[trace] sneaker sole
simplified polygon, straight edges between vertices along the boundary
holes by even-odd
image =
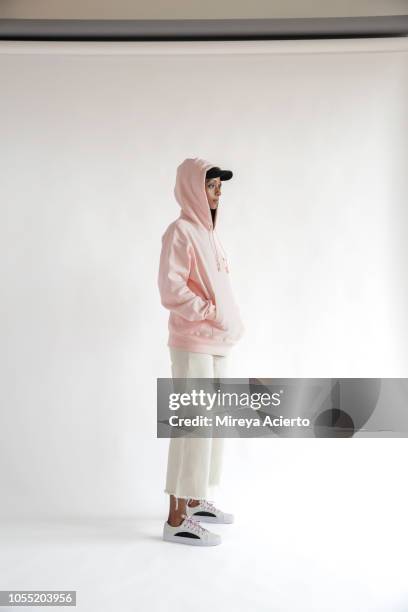
[[[163,535],[163,540],[173,543],[177,543],[187,545],[199,546],[203,547],[214,546],[221,544],[221,540],[213,542],[204,542],[200,539],[191,538],[179,536],[169,536]]]

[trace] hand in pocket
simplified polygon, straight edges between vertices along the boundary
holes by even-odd
[[[220,303],[216,304],[216,315],[214,321],[215,326],[220,329],[224,331],[225,331],[229,328],[225,320],[224,322],[223,312],[222,308],[220,308],[219,304]]]

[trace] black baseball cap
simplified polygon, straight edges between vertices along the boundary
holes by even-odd
[[[233,175],[232,171],[228,170],[223,170],[218,167],[212,167],[207,171],[205,179],[209,179],[219,177],[221,181],[225,181],[231,179]]]

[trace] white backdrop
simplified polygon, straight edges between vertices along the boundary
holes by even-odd
[[[408,377],[407,151],[408,43],[406,39],[201,43],[0,43],[1,169],[1,413],[0,432],[2,515],[51,516],[163,515],[167,500],[163,492],[168,440],[156,440],[156,377],[171,376],[167,345],[167,313],[161,306],[156,282],[162,233],[180,211],[173,195],[176,166],[186,157],[200,156],[234,171],[234,179],[223,186],[218,231],[231,263],[231,277],[248,332],[231,354],[230,376],[289,377]],[[388,491],[394,496],[397,515],[406,511],[405,470],[408,453],[405,440],[229,440],[227,449],[223,495],[250,509],[255,498],[296,507],[298,491],[310,496],[309,504],[347,506],[350,495],[364,513],[363,498],[381,512]],[[378,486],[386,495],[377,498]]]

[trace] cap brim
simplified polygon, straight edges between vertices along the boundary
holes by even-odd
[[[226,181],[231,179],[233,175],[232,171],[226,170],[225,170],[220,173],[220,180],[222,181]]]

